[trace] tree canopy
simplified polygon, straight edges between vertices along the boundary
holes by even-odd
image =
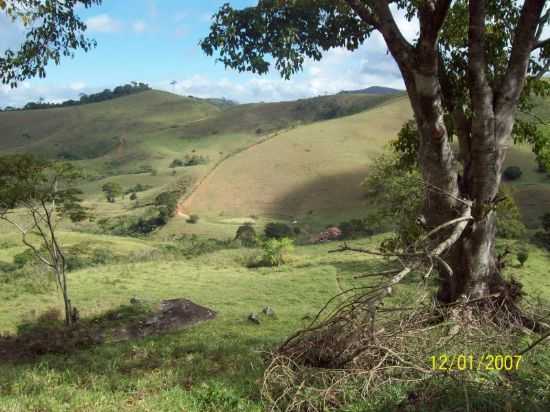
[[[45,77],[46,73],[46,66],[51,62],[59,64],[62,56],[72,56],[76,48],[86,51],[95,46],[95,41],[89,39],[84,36],[86,25],[75,12],[78,6],[82,6],[86,8],[101,4],[102,0],[0,0],[0,11],[5,13],[13,22],[21,24],[26,30],[25,39],[18,50],[7,49],[2,57],[0,55],[0,74],[2,82],[15,88],[19,82],[34,76]]]

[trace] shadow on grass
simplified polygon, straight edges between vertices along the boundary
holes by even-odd
[[[491,385],[483,382],[467,381],[464,376],[448,377],[436,377],[415,385],[406,386],[400,395],[395,396],[399,391],[392,391],[394,396],[380,396],[380,401],[375,406],[371,404],[366,410],[381,412],[393,411],[398,412],[443,412],[460,411],[485,412],[520,411],[541,412],[550,410],[550,394],[548,386],[548,380],[537,380],[535,375],[517,375],[513,373],[507,378],[500,376],[493,376]]]
[[[346,261],[332,262],[329,264],[335,267],[342,279],[356,282],[362,280],[381,281],[385,279],[389,279],[392,276],[370,276],[376,273],[399,268],[394,265],[381,261],[365,260],[363,261]],[[421,275],[418,273],[411,273],[400,282],[402,284],[416,284],[422,282]]]

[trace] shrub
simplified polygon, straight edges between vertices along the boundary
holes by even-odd
[[[207,157],[199,155],[194,154],[192,155],[186,155],[184,158],[184,166],[192,166],[204,164],[207,164],[209,160]]]
[[[503,173],[503,177],[507,180],[515,180],[520,178],[522,174],[520,167],[516,166],[510,166],[505,169]]]
[[[266,225],[264,231],[265,236],[269,239],[275,239],[290,238],[293,236],[293,232],[292,228],[288,225],[283,223],[271,222]]]
[[[92,263],[94,264],[101,265],[106,264],[113,261],[115,258],[113,253],[110,249],[106,249],[102,248],[101,249],[97,249],[93,251],[92,259]]]
[[[154,200],[154,204],[159,207],[159,210],[165,209],[167,211],[169,218],[174,216],[178,201],[178,194],[175,192],[163,192],[156,196]]]
[[[188,220],[186,221],[189,223],[194,224],[198,222],[199,220],[200,219],[198,215],[194,214],[193,214],[191,215],[190,215]]]
[[[242,225],[238,228],[236,233],[235,240],[238,240],[243,246],[250,247],[257,245],[257,237],[256,232],[252,225],[247,223],[247,224]]]
[[[184,235],[176,239],[177,250],[176,253],[180,254],[188,258],[199,256],[204,254],[216,252],[216,251],[238,247],[237,243],[229,239],[225,240],[213,239],[212,238],[208,239],[201,238],[196,235]]]
[[[520,211],[515,202],[510,188],[501,187],[497,196],[502,200],[497,205],[496,212],[497,236],[502,238],[513,239],[523,238],[526,234],[527,230],[521,219]]]
[[[152,165],[142,165],[137,169],[137,173],[139,174],[144,173],[151,173],[153,172],[153,168]]]
[[[527,261],[529,255],[527,249],[522,249],[517,252],[517,259],[520,264],[521,267],[523,267],[525,262]]]
[[[134,191],[133,194],[132,192],[129,198],[131,200],[137,200],[137,195]]]
[[[276,238],[269,239],[262,244],[262,257],[260,262],[260,266],[271,266],[269,267],[278,266],[287,263],[288,259],[288,255],[294,250],[294,241],[286,237],[281,239],[274,239]]]
[[[174,159],[170,164],[169,166],[170,168],[183,167],[185,165],[183,160],[179,159]]]
[[[547,232],[550,232],[550,213],[546,213],[541,217],[541,221],[543,229]]]
[[[102,190],[105,194],[106,198],[109,202],[114,203],[117,197],[121,196],[123,194],[123,190],[120,184],[115,182],[107,182],[102,186]]]
[[[367,221],[364,219],[351,219],[353,220],[341,222],[338,227],[341,231],[341,239],[354,239],[373,235],[373,231],[367,227]]]
[[[141,192],[146,191],[154,187],[150,185],[143,185],[139,183],[134,186],[131,187],[125,191],[125,194],[128,194]]]
[[[13,263],[18,269],[23,267],[30,263],[34,263],[35,261],[35,255],[32,250],[28,249],[16,255],[13,258]]]
[[[534,234],[533,238],[533,242],[539,246],[544,248],[548,250],[550,250],[550,232],[540,231],[539,231]]]
[[[75,254],[67,254],[65,257],[65,264],[66,270],[70,272],[85,268],[85,267],[90,266],[90,260],[85,258],[85,257]]]

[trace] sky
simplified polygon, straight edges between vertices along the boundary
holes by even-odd
[[[97,47],[88,52],[77,51],[74,58],[64,58],[58,66],[52,64],[47,67],[45,79],[34,78],[23,82],[15,90],[0,84],[0,106],[20,106],[43,97],[46,101],[57,102],[78,97],[79,93],[92,93],[134,81],[147,82],[152,88],[180,94],[205,98],[209,97],[226,98],[242,103],[250,102],[291,100],[364,88],[376,85],[403,89],[404,85],[397,67],[380,35],[376,33],[353,53],[343,49],[333,49],[325,53],[321,62],[306,61],[303,71],[286,81],[275,70],[262,76],[228,70],[213,57],[206,56],[198,45],[200,40],[208,34],[212,16],[227,0],[104,0],[102,4],[89,9],[79,8],[78,13],[88,26],[87,35],[97,41]],[[4,15],[0,15],[0,54],[9,48],[16,49],[24,37],[21,27],[8,20]],[[400,13],[394,13],[402,32],[410,40],[415,38],[418,30],[415,22],[408,22]],[[228,1],[236,9],[256,4],[253,0]]]

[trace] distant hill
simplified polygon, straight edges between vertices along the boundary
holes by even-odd
[[[225,99],[202,99],[190,96],[186,97],[154,90],[143,92],[100,102],[68,107],[0,112],[0,121],[3,130],[0,136],[0,151],[33,152],[52,158],[60,158],[68,160],[82,160],[98,158],[121,150],[121,146],[125,145],[125,155],[131,147],[134,154],[141,146],[140,157],[150,154],[151,143],[162,149],[164,138],[186,139],[233,133],[241,133],[258,136],[295,125],[345,116],[367,110],[391,99],[391,95],[358,94],[326,96],[287,102],[246,104],[240,105]],[[141,147],[145,141],[149,141],[146,148]]]
[[[379,86],[372,86],[365,89],[356,90],[348,91],[342,91],[338,94],[366,94],[387,95],[393,95],[402,94],[406,91],[397,89]]]

